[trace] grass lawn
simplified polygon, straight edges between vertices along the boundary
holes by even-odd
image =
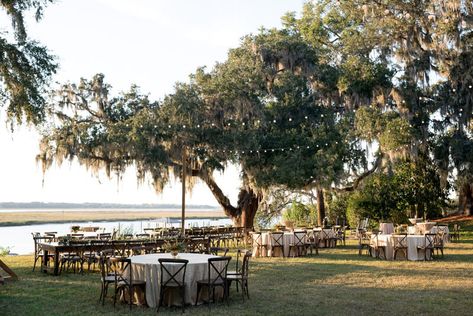
[[[384,261],[358,255],[354,240],[349,245],[332,249],[322,249],[319,256],[309,256],[301,258],[264,258],[253,259],[250,264],[250,300],[243,302],[241,297],[232,286],[229,306],[220,303],[212,306],[211,315],[376,315],[472,315],[473,305],[473,226],[471,222],[460,242],[450,243],[445,250],[445,258],[430,262]],[[107,301],[105,306],[99,305],[100,282],[98,273],[87,273],[83,275],[68,273],[55,277],[38,272],[31,272],[32,256],[11,256],[2,258],[20,277],[19,281],[0,286],[0,315],[156,315],[156,310],[134,306],[131,314],[126,305],[119,305],[114,310],[112,301]],[[209,315],[207,306],[192,307],[186,308],[186,313],[194,315]],[[160,309],[160,314],[181,314],[180,309]]]

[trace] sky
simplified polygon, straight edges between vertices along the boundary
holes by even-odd
[[[28,36],[43,43],[57,58],[60,68],[54,78],[54,82],[77,82],[81,77],[90,79],[95,73],[103,73],[107,82],[112,85],[115,91],[125,91],[133,84],[140,86],[143,93],[147,93],[156,101],[173,92],[174,83],[188,80],[188,75],[203,65],[210,69],[216,62],[225,61],[228,49],[239,46],[241,37],[250,33],[256,33],[261,26],[268,28],[280,26],[280,16],[289,11],[300,11],[305,0],[83,0],[59,0],[46,8],[43,19],[37,24],[29,13],[27,23]],[[43,175],[41,168],[35,161],[38,150],[39,137],[33,128],[24,126],[17,129],[12,133],[6,125],[0,125],[0,202],[85,202],[138,204],[145,203],[180,203],[181,187],[178,181],[167,186],[162,194],[157,194],[148,182],[138,187],[133,168],[128,170],[118,182],[116,178],[109,179],[103,174],[95,176],[73,161],[54,166]],[[217,182],[232,202],[236,202],[240,182],[238,168],[230,165],[223,174],[216,175]],[[219,205],[205,184],[198,184],[187,198],[187,204]],[[4,123],[4,117],[0,114],[0,122]]]

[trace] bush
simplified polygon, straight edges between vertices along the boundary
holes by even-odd
[[[326,214],[330,222],[336,224],[338,218],[340,226],[341,224],[342,226],[344,218],[348,224],[349,222],[347,214],[348,202],[350,195],[349,193],[332,193],[330,199],[327,199],[327,210]]]
[[[425,211],[427,218],[434,218],[440,215],[440,211],[446,200],[446,189],[441,188],[439,177],[431,164],[424,160],[420,159],[416,161],[399,161],[393,165],[393,174],[388,174],[380,173],[374,174],[365,180],[362,188],[351,195],[348,201],[347,210],[347,215],[349,219],[350,225],[356,225],[359,219],[368,217],[373,220],[378,221],[390,221],[396,223],[407,223],[407,219],[411,215],[413,208],[419,211],[419,216],[423,216]]]
[[[0,257],[8,255],[10,252],[10,248],[8,247],[0,247]]]
[[[293,201],[290,208],[286,209],[283,213],[283,218],[284,220],[293,222],[295,225],[302,226],[309,225],[313,223],[315,218],[314,213],[314,207],[310,207],[302,203],[297,201]]]

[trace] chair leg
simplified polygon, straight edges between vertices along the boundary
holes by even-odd
[[[163,303],[164,295],[165,288],[161,288],[160,292],[160,296],[157,309],[157,313],[159,313],[159,310]]]
[[[197,306],[198,298],[200,293],[201,287],[198,283],[197,288],[197,293],[196,295],[195,304],[193,305]]]
[[[35,256],[34,263],[32,271],[33,271],[34,273],[35,269],[37,262],[38,258],[36,254]]]
[[[129,306],[130,310],[132,309],[133,301],[133,297],[134,287],[131,283],[129,289]]]
[[[250,299],[248,287],[248,281],[249,280],[245,279],[245,288],[246,294],[248,299]]]
[[[186,312],[185,311],[185,288],[183,285],[181,289],[182,303],[182,313]]]

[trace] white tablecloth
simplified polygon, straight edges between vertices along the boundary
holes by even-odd
[[[253,257],[264,257],[273,255],[272,250],[272,246],[273,242],[271,232],[262,232],[261,235],[261,245],[263,245],[262,249],[258,248],[256,243],[254,242],[258,235],[259,234],[252,234],[253,242]],[[297,253],[290,252],[290,244],[294,243],[294,236],[293,232],[284,232],[282,240],[284,255],[286,257],[293,256],[293,255],[297,256]],[[302,237],[306,232],[299,232],[295,232],[299,237],[305,244],[306,236]],[[274,256],[282,256],[282,254],[278,248],[276,248]]]
[[[424,260],[424,251],[416,249],[419,246],[425,246],[425,239],[424,235],[408,235],[406,240],[407,244],[407,259],[413,261],[420,260]],[[378,240],[378,246],[386,246],[386,259],[391,261],[394,257],[394,247],[396,244],[396,239],[403,238],[399,235],[387,234],[380,234],[376,235],[372,235],[371,238],[371,244],[374,245],[376,241],[376,236],[377,236]],[[402,258],[402,252],[398,251],[398,259]]]
[[[318,232],[319,234],[320,241],[323,241],[329,238],[334,238],[336,237],[336,233],[333,229],[327,228],[322,229],[320,228],[314,228],[314,233]]]
[[[171,258],[170,253],[162,253],[158,254],[151,254],[135,256],[131,256],[133,277],[134,280],[142,280],[146,282],[146,302],[149,307],[155,307],[158,305],[160,292],[160,266],[158,260],[160,258]],[[185,302],[194,305],[197,293],[197,280],[207,279],[208,269],[208,259],[217,257],[213,255],[188,253],[180,253],[178,256],[179,259],[184,259],[189,260],[185,278],[186,287]],[[174,295],[172,298],[173,303],[178,304],[182,301],[179,295]]]

